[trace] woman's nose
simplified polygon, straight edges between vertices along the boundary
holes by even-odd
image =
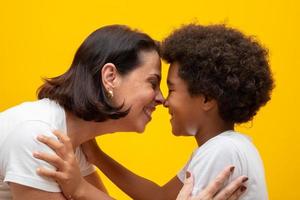
[[[165,100],[165,98],[164,98],[162,93],[160,89],[157,95],[156,94],[156,99],[155,100],[157,104],[164,104]]]

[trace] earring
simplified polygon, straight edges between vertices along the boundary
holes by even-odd
[[[110,90],[108,92],[108,98],[111,99],[112,99],[114,95],[113,96],[113,92],[114,91]]]

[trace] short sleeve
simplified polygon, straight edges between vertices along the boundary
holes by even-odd
[[[178,179],[182,182],[184,182],[186,175],[187,169],[193,157],[193,153],[192,155],[189,159],[187,163],[185,165],[177,174]]]
[[[192,158],[185,168],[182,170],[181,174],[185,173],[186,170],[192,173],[195,181],[193,190],[192,194],[195,195],[204,189],[211,181],[215,179],[220,172],[224,170],[224,168],[230,165],[234,165],[235,169],[234,174],[230,177],[229,181],[241,175],[241,162],[238,153],[232,145],[224,143],[223,145],[219,144],[209,145],[209,147],[203,148],[199,148],[194,154]],[[178,178],[183,181],[182,177]]]
[[[54,169],[54,167],[47,163],[41,160],[34,158],[32,154],[35,151],[40,151],[52,154],[54,154],[53,150],[44,144],[41,143],[35,138],[40,134],[46,135],[55,139],[57,138],[52,134],[50,125],[41,121],[26,121],[14,128],[14,129],[8,137],[6,141],[5,148],[6,153],[7,151],[7,158],[5,163],[4,172],[4,182],[12,182],[31,187],[45,191],[52,192],[59,192],[61,191],[58,185],[54,180],[50,179],[40,176],[36,173],[36,169],[41,166],[50,169]]]

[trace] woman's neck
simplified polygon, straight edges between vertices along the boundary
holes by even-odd
[[[86,121],[82,119],[79,118],[73,114],[69,112],[66,112],[67,134],[70,138],[74,149],[81,145],[83,143],[98,136],[102,135],[116,132],[121,131],[118,127],[118,123],[115,123],[119,120],[108,120],[104,122],[100,122]]]

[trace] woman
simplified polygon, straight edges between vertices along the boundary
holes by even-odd
[[[69,193],[62,194],[58,184],[52,179],[44,178],[37,175],[35,169],[40,166],[51,169],[52,166],[33,157],[31,152],[38,151],[53,153],[51,149],[40,143],[36,139],[40,132],[53,139],[52,130],[59,130],[68,134],[70,142],[75,150],[75,156],[79,163],[80,173],[84,176],[85,186],[84,191],[89,191],[89,194],[98,194],[86,199],[112,199],[105,192],[105,188],[94,169],[86,159],[81,149],[80,145],[96,136],[108,133],[130,131],[143,132],[146,124],[151,120],[151,114],[164,100],[160,90],[161,65],[158,46],[148,35],[132,30],[125,26],[114,25],[101,28],[97,30],[88,37],[79,48],[76,53],[70,69],[65,73],[55,78],[46,80],[45,84],[40,89],[38,95],[39,101],[27,102],[9,109],[1,113],[0,118],[0,168],[1,199],[20,199],[24,200],[47,199],[62,199],[69,198]],[[69,184],[70,180],[65,180]]]

